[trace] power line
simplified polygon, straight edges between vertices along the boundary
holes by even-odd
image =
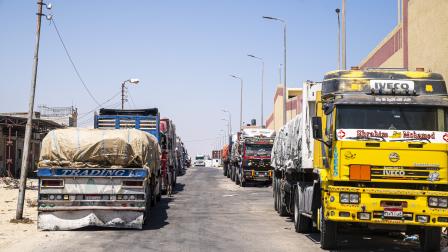
[[[118,92],[113,96],[104,102],[87,112],[81,114],[79,115],[82,115],[77,118],[79,119],[83,118],[89,114],[93,113],[94,112],[99,108],[105,104],[109,102],[113,99],[117,97],[121,92],[120,91]]]
[[[81,82],[87,92],[92,99],[96,104],[100,106],[100,104],[97,100],[93,95],[87,86],[85,82],[81,76],[76,66],[73,61],[67,48],[58,29],[53,16],[52,19],[51,23],[52,23],[58,36],[61,43],[70,62],[77,76]]]
[[[136,107],[136,106],[134,102],[133,98],[129,90],[127,90],[127,92],[131,100],[131,102],[133,106],[134,110]]]

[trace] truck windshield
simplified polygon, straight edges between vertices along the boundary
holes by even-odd
[[[431,131],[437,131],[443,129],[438,129],[437,108],[431,107],[416,107],[378,106],[359,106],[345,105],[337,108],[337,121],[336,125],[338,129],[372,129],[395,130],[408,130]]]
[[[255,144],[251,145],[246,145],[245,155],[248,156],[269,156],[271,155],[272,145],[262,144]]]
[[[198,156],[194,159],[199,160],[204,160],[204,157],[202,156]]]

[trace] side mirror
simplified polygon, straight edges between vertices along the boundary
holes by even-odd
[[[317,140],[322,139],[322,121],[321,117],[312,117],[312,128],[313,138]]]

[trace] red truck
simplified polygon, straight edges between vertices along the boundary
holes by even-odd
[[[171,194],[172,189],[176,183],[177,164],[176,153],[176,130],[175,126],[171,120],[167,118],[162,118],[160,121],[160,128],[161,138],[160,145],[162,153],[161,159],[162,183],[162,192],[164,193]]]

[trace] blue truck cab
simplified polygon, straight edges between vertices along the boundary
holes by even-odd
[[[149,133],[156,137],[160,143],[160,114],[157,108],[141,109],[127,110],[115,109],[111,109],[101,108],[98,115],[97,113],[94,118],[94,128],[112,129],[129,128],[135,128]]]

